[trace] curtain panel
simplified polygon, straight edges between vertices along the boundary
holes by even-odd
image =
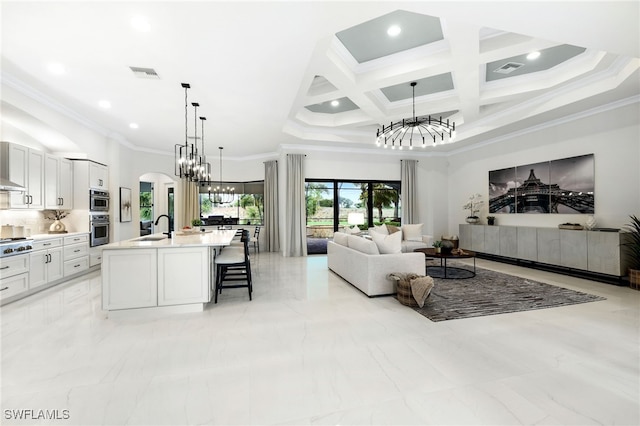
[[[264,199],[264,241],[266,251],[273,252],[278,252],[280,249],[279,234],[279,228],[278,224],[279,218],[278,195],[278,164],[276,160],[265,162]]]
[[[287,161],[286,198],[287,199],[286,210],[286,221],[288,229],[286,249],[284,255],[294,257],[303,256],[307,256],[306,235],[306,216],[303,166],[304,154],[287,154]]]
[[[180,229],[185,226],[191,226],[191,220],[200,218],[199,192],[197,184],[186,179],[180,179],[180,190],[182,198],[182,202],[180,204],[180,214],[178,218],[176,229]]]
[[[401,160],[401,190],[402,224],[413,224],[418,219],[417,210],[417,199],[416,176],[416,160]]]

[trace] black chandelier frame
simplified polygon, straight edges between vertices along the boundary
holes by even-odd
[[[422,143],[419,145],[423,148],[428,147],[427,140],[431,146],[437,145],[438,141],[445,144],[445,135],[447,135],[451,143],[455,137],[455,123],[447,119],[444,121],[441,116],[437,118],[430,116],[416,116],[415,111],[415,87],[418,82],[410,82],[413,92],[412,96],[413,114],[413,118],[392,122],[387,126],[383,125],[382,128],[377,130],[376,139],[376,145],[393,149],[397,148],[401,150],[406,146],[411,150],[414,145],[414,139]]]

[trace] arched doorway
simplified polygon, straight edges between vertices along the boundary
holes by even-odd
[[[139,177],[140,193],[139,201],[140,209],[140,236],[145,235],[163,232],[168,232],[174,229],[175,182],[172,177],[162,173],[151,173],[144,174]],[[169,220],[160,220],[156,226],[155,223],[162,214],[168,216]]]

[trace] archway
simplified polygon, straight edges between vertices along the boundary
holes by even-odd
[[[140,213],[140,235],[144,235],[163,232],[169,232],[174,229],[175,205],[175,185],[176,183],[172,177],[162,173],[151,172],[140,175],[139,179],[140,191],[139,201]],[[156,226],[155,222],[164,215],[168,216],[168,220],[160,220]]]

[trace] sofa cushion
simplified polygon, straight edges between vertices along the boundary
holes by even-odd
[[[384,235],[374,232],[370,234],[377,247],[380,254],[385,254],[402,253],[402,235],[399,231],[389,235]]]
[[[337,244],[339,244],[343,246],[348,247],[348,241],[347,239],[348,235],[344,233],[339,232],[335,232],[334,234],[333,241]]]
[[[369,228],[370,233],[371,232],[375,232],[384,235],[388,235],[389,233],[387,228],[385,224],[377,226],[375,225],[371,228]]]
[[[403,239],[410,241],[422,241],[422,230],[423,224],[421,223],[419,224],[406,224],[401,227],[403,234]]]
[[[347,235],[348,243],[348,247],[363,253],[368,254],[376,255],[380,254],[379,250],[375,242],[364,238],[359,236],[351,235]]]

